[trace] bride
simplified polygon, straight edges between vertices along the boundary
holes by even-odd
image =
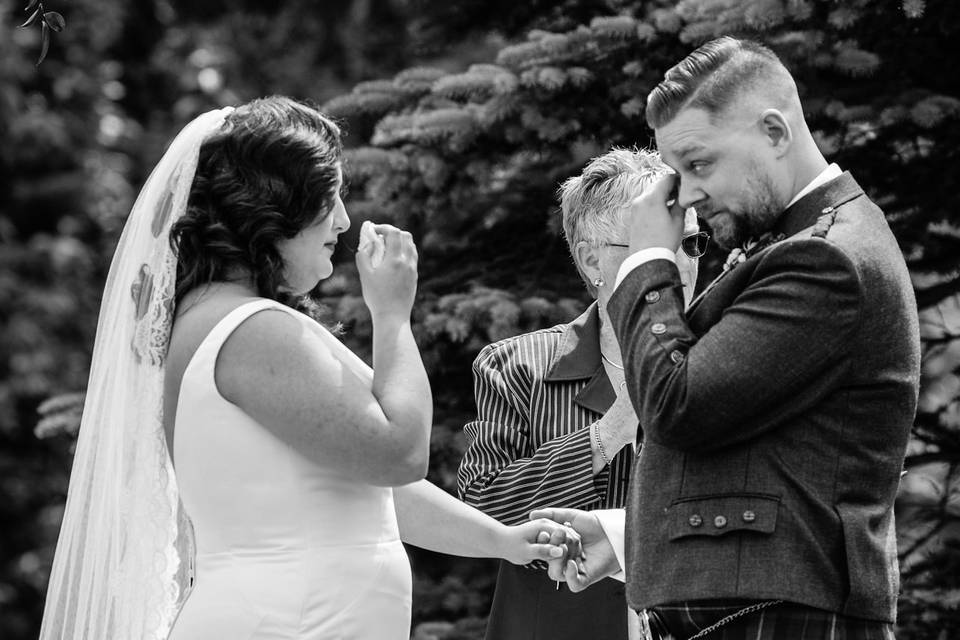
[[[364,296],[374,326],[372,371],[310,315],[304,296],[332,272],[331,257],[339,235],[351,225],[342,201],[341,145],[338,127],[312,108],[281,96],[200,115],[177,136],[144,186],[125,227],[106,284],[71,483],[46,601],[41,638],[105,640],[294,639],[407,639],[410,631],[411,573],[402,542],[457,555],[502,557],[519,564],[560,556],[578,545],[577,534],[544,519],[509,528],[469,507],[425,481],[432,416],[430,387],[409,325],[417,278],[417,253],[410,234],[385,224],[376,227],[376,241],[360,248],[356,258]]]

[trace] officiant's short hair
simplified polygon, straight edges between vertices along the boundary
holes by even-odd
[[[663,80],[649,93],[645,114],[648,125],[654,130],[668,123],[684,108],[700,108],[712,115],[723,114],[746,90],[761,91],[770,96],[780,96],[783,101],[792,101],[797,94],[796,84],[789,72],[774,52],[766,46],[753,41],[724,36],[706,43],[694,51],[666,72]]]
[[[625,233],[628,204],[669,170],[656,151],[642,149],[614,148],[603,155],[592,159],[578,176],[572,177],[563,182],[558,191],[561,208],[564,233],[576,266],[591,293],[595,295],[595,287],[584,275],[576,261],[575,248],[580,241],[585,241],[594,246],[607,242],[628,242]]]

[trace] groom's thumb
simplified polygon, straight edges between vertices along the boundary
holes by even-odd
[[[575,510],[556,508],[536,509],[530,513],[530,519],[533,520],[540,518],[544,518],[562,524],[568,523],[573,520],[575,514]]]

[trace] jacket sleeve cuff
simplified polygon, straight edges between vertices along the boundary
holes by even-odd
[[[654,247],[638,251],[627,257],[621,265],[618,271],[614,288],[618,287],[620,284],[633,269],[647,262],[658,259],[664,259],[676,263],[675,252],[667,248],[659,247]]]

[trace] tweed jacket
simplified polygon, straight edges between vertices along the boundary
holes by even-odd
[[[756,252],[720,276],[693,303],[685,315],[677,267],[665,260],[653,260],[634,268],[616,290],[608,307],[627,367],[628,389],[645,432],[645,443],[636,465],[627,506],[626,543],[628,602],[638,609],[673,602],[720,598],[781,599],[855,617],[893,622],[899,586],[893,505],[917,401],[919,374],[919,334],[916,303],[903,257],[880,209],[872,203],[848,172],[802,197],[781,215],[773,231],[784,239]]]
[[[616,397],[600,361],[598,305],[594,304],[572,322],[502,340],[483,349],[473,365],[477,418],[463,427],[469,445],[459,468],[458,483],[461,499],[506,524],[526,522],[532,509],[550,506],[589,509],[625,506],[634,454],[631,447],[624,447],[597,476],[592,472],[591,424],[602,417]],[[493,640],[549,637],[553,640],[577,640],[588,636],[627,640],[625,586],[609,578],[576,595],[550,580],[544,568],[520,567],[501,561],[486,637]]]

